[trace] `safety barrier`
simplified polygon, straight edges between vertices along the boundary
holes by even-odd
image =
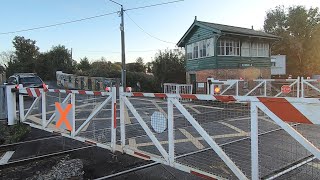
[[[199,176],[204,178],[225,179],[271,179],[285,176],[302,168],[307,169],[305,173],[299,174],[299,178],[303,177],[311,179],[319,176],[318,163],[320,153],[319,148],[320,144],[317,138],[320,134],[319,127],[320,103],[319,99],[307,99],[288,97],[275,97],[225,96],[177,94],[131,93],[122,93],[120,100],[121,112],[120,116],[121,136],[121,145],[125,152],[134,156],[144,159],[156,161]],[[181,102],[180,99],[193,99],[189,102]],[[316,173],[310,175],[311,171]]]
[[[225,95],[244,96],[248,96],[281,97],[299,97],[300,87],[300,76],[296,79],[258,79],[250,81],[240,80],[214,80],[210,82],[210,86],[207,87],[208,94]],[[287,88],[289,91],[283,91],[282,88]]]
[[[69,90],[49,89],[27,88],[22,88],[21,86],[16,90],[19,95],[19,111],[20,121],[29,125],[35,128],[41,129],[83,142],[84,142],[114,151],[116,150],[115,141],[117,112],[116,93],[116,88],[112,88],[111,92],[88,91],[82,90]]]
[[[19,112],[21,121],[33,127],[60,134],[64,136],[114,151],[120,151],[136,157],[161,163],[206,179],[272,179],[277,178],[288,179],[292,178],[301,179],[315,179],[320,177],[320,152],[319,147],[320,125],[320,99],[314,98],[279,97],[228,96],[218,95],[190,94],[142,93],[120,91],[119,100],[116,99],[115,88],[110,92],[103,92],[76,90],[59,90],[47,89],[19,88]],[[193,101],[180,101],[183,99],[190,99]],[[33,98],[28,100],[24,95]],[[120,114],[119,119],[116,114]]]

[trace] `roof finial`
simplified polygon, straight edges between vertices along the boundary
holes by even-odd
[[[252,30],[254,30],[253,25],[251,27]]]
[[[194,21],[197,21],[197,17],[196,15]]]

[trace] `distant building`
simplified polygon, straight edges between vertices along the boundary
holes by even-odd
[[[271,75],[274,76],[282,76],[286,75],[286,56],[284,55],[272,55],[271,58]]]
[[[258,74],[256,78],[271,78],[271,64],[270,49],[271,43],[278,39],[280,37],[263,32],[251,29],[212,23],[199,21],[196,18],[191,26],[179,41],[177,45],[185,48],[186,59],[187,83],[206,82],[208,77],[211,77],[215,79],[230,79],[249,78],[251,70],[250,67]]]

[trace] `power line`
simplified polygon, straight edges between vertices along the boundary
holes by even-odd
[[[142,31],[151,37],[158,40],[163,42],[173,44],[177,44],[175,43],[163,40],[159,38],[154,36],[151,34],[147,32],[140,26],[130,17],[126,11],[125,12],[130,20]]]
[[[77,22],[84,21],[88,20],[102,17],[118,13],[118,11],[114,11],[116,12],[112,12],[99,15],[83,18],[70,21],[48,25],[42,26],[31,28],[19,30],[15,31],[5,32],[0,33],[0,35],[4,35],[17,33],[22,32],[31,31],[41,29],[53,27],[59,26],[67,24],[75,23]]]
[[[92,50],[94,51],[88,50],[79,50],[75,49],[74,51],[86,52],[91,53],[113,53],[118,54],[122,52],[119,51],[103,50]],[[165,50],[167,49],[153,49],[151,50],[129,50],[125,52],[132,53],[140,53],[149,52],[153,52]]]
[[[139,9],[147,8],[157,6],[168,4],[174,3],[182,1],[185,1],[183,0],[174,0],[176,1],[172,1],[156,4],[150,5],[139,7],[125,9],[125,11],[127,11]]]
[[[59,23],[48,25],[36,27],[25,29],[18,30],[14,31],[5,32],[1,32],[0,35],[4,35],[13,34],[21,32],[25,32],[30,31],[42,29],[59,26],[69,24],[88,20],[102,17],[114,14],[119,13],[119,11],[114,11],[116,12],[104,13],[106,14],[97,15],[89,17],[73,20]],[[177,1],[173,1],[162,3],[150,5],[138,7],[126,9],[125,11],[136,10],[136,9],[140,9],[157,6],[174,3],[179,2],[184,0],[175,0]],[[113,2],[119,4],[118,2],[112,1]]]

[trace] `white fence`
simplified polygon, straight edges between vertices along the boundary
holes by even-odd
[[[210,83],[210,86],[207,86],[207,94],[225,95],[246,96],[251,96],[274,97],[299,97],[300,91],[300,76],[296,79],[257,79],[252,81],[236,80],[215,80]],[[283,92],[282,89],[283,86],[286,86],[290,88],[290,92]],[[218,88],[218,91],[215,89]]]
[[[316,98],[274,97],[230,96],[195,94],[136,93],[127,93],[121,92],[117,101],[114,88],[111,93],[87,91],[19,88],[19,102],[20,120],[33,127],[60,134],[64,136],[114,151],[120,151],[142,159],[155,161],[204,178],[227,179],[273,179],[279,177],[285,179],[315,179],[320,177],[319,162],[320,158],[319,143],[320,129],[320,101]],[[59,126],[56,107],[56,103],[71,105],[70,116],[65,115],[65,119],[70,120],[71,130],[64,126]],[[26,94],[35,98],[30,102],[21,95]],[[181,99],[192,99],[192,101],[181,101]],[[67,111],[68,106],[62,108]],[[118,138],[116,131],[120,132]],[[14,96],[12,92],[9,96]],[[120,114],[119,119],[116,114]]]
[[[173,94],[192,94],[193,92],[192,93],[193,87],[193,85],[189,84],[180,84],[168,83],[164,83],[163,85],[164,89],[164,93]]]

